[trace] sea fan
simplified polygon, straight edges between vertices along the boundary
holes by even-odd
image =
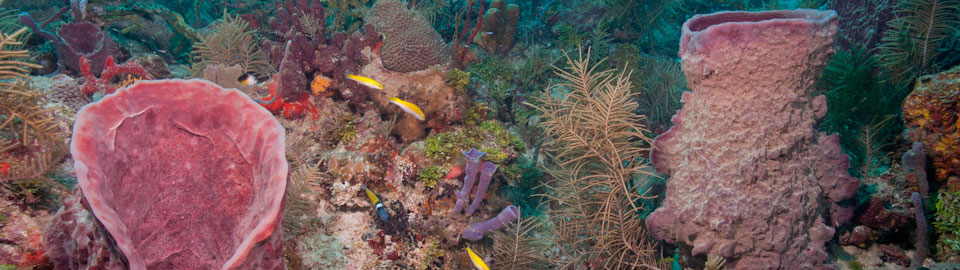
[[[887,22],[890,28],[882,39],[881,52],[880,56],[886,71],[890,73],[892,80],[898,85],[909,83],[918,75],[935,71],[938,67],[935,62],[939,52],[938,47],[943,40],[952,36],[960,20],[960,0],[907,0],[901,2],[897,9],[898,18]]]

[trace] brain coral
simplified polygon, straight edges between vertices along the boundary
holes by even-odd
[[[960,116],[960,77],[960,65],[938,74],[921,77],[913,92],[907,97],[902,106],[905,123],[909,129],[908,134],[910,140],[916,142],[922,142],[930,153],[935,171],[936,179],[945,180],[951,175],[960,175]]]
[[[365,17],[365,23],[374,25],[377,32],[383,36],[383,44],[380,50],[382,61],[385,68],[397,72],[409,72],[423,70],[434,65],[441,65],[449,63],[451,54],[443,39],[419,13],[408,9],[401,2],[394,0],[378,0]]]
[[[837,135],[817,133],[816,122],[826,114],[826,97],[812,95],[814,82],[831,54],[832,37],[837,30],[837,17],[834,11],[799,10],[751,13],[747,12],[725,12],[694,16],[683,25],[680,49],[683,69],[692,92],[683,92],[684,107],[673,117],[674,127],[654,140],[650,158],[658,172],[670,174],[665,201],[645,220],[649,230],[656,238],[678,243],[694,255],[712,255],[726,258],[729,269],[828,269],[825,245],[834,235],[834,228],[849,219],[852,208],[841,207],[839,203],[855,195],[859,182],[846,174],[850,161],[841,151]]]

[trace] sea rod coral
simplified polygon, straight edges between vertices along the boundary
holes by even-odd
[[[692,92],[683,92],[684,107],[673,117],[674,127],[654,140],[650,158],[658,172],[669,174],[666,200],[646,219],[649,230],[656,238],[679,244],[694,255],[725,257],[729,269],[827,269],[825,243],[834,236],[834,228],[846,222],[852,209],[840,204],[857,193],[858,180],[848,175],[849,159],[840,149],[837,136],[817,133],[816,124],[826,113],[825,97],[811,95],[814,82],[832,53],[833,36],[837,28],[836,12],[800,9],[795,11],[747,12],[724,12],[694,16],[683,25],[680,49],[683,69]],[[765,78],[759,80],[756,74],[764,74]]]

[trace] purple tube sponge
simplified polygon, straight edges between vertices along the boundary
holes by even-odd
[[[464,184],[460,191],[455,194],[458,196],[454,209],[454,213],[458,213],[463,209],[465,201],[469,198],[470,192],[476,179],[476,175],[480,167],[480,159],[485,153],[474,148],[472,148],[468,151],[461,152],[467,159],[465,174]]]
[[[920,194],[917,192],[913,192],[911,196],[914,206],[916,218],[916,241],[915,245],[917,250],[915,253],[910,266],[915,269],[923,264],[928,252],[926,239],[927,231],[927,222],[924,214],[923,203]]]
[[[477,241],[481,239],[484,234],[492,230],[497,230],[502,228],[515,220],[519,215],[519,210],[516,206],[508,205],[495,217],[486,221],[475,223],[462,231],[462,238],[472,241]]]
[[[902,161],[903,167],[914,172],[917,182],[920,195],[922,199],[928,197],[928,186],[926,170],[926,157],[923,143],[919,142],[913,142],[911,149],[904,153],[902,157]]]
[[[58,58],[61,58],[60,53],[62,45],[59,39],[53,33],[46,31],[39,27],[35,21],[29,13],[25,12],[21,12],[19,15],[20,22],[24,25],[30,28],[35,33],[51,41],[52,43]],[[49,75],[57,74],[60,69],[60,63],[58,62],[57,69]]]
[[[483,200],[485,192],[490,182],[491,182],[492,176],[496,171],[498,167],[494,164],[490,162],[485,162],[482,166],[481,172],[479,180],[478,189],[476,197],[474,198],[466,212],[466,215],[471,215],[478,207],[481,201]]]

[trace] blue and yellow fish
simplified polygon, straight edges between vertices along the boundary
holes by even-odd
[[[362,187],[371,201],[375,206],[377,212],[381,220],[385,222],[389,219],[389,214],[387,210],[383,204],[375,194],[371,191],[364,185],[360,187]]]

